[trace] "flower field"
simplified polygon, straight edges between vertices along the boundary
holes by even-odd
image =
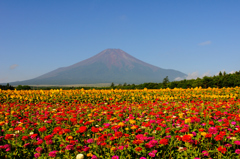
[[[38,158],[42,158],[113,159],[123,159],[180,158],[191,158],[195,159],[214,158],[240,158],[240,87],[233,88],[212,88],[204,89],[200,88],[190,89],[128,90],[51,90],[47,91],[39,90],[17,91],[18,90],[10,91],[0,90],[0,158],[23,158],[27,159]]]

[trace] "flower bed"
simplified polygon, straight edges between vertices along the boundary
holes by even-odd
[[[240,153],[240,102],[239,95],[240,90],[237,86],[236,88],[212,89],[192,89],[136,90],[127,91],[121,90],[95,90],[87,91],[83,90],[67,91],[58,90],[44,91],[4,91],[0,90],[0,124],[1,128],[0,137],[0,158],[85,158],[100,159],[137,158],[141,159],[152,158],[238,158]]]

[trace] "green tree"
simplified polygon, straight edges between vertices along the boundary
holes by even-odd
[[[167,88],[167,85],[169,82],[168,76],[166,76],[163,80],[162,84],[163,82],[163,87],[166,88]]]
[[[112,87],[116,86],[115,85],[112,81],[111,86]]]

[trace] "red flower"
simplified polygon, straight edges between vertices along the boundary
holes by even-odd
[[[134,139],[133,144],[139,145],[144,142],[141,140],[135,140]]]
[[[177,140],[181,141],[182,139],[182,137],[178,135],[174,136],[178,139]]]
[[[201,132],[205,131],[204,128],[200,128],[199,131]]]
[[[61,131],[63,129],[60,127],[55,127],[53,131],[53,133],[57,133]]]
[[[95,133],[99,132],[99,128],[93,127],[92,126],[91,131]]]
[[[48,135],[44,137],[44,140],[48,141],[51,140],[53,136],[52,135]]]
[[[217,148],[219,152],[223,153],[224,155],[227,150],[225,149],[227,148],[222,147],[224,146],[219,146],[221,147]]]
[[[159,144],[167,145],[168,143],[168,139],[161,139],[159,142]]]
[[[39,127],[38,131],[43,132],[47,130],[45,126],[44,126],[40,128]]]
[[[115,137],[120,138],[124,135],[123,134],[122,132],[115,132]]]
[[[141,147],[137,147],[134,149],[138,152],[142,151],[142,148]]]
[[[29,139],[29,137],[27,136],[23,136],[22,139],[24,141]]]
[[[5,137],[6,140],[10,139],[14,137],[12,134],[6,134]]]
[[[191,136],[189,135],[185,135],[182,137],[182,141],[187,142],[189,142],[191,140]]]
[[[86,126],[82,126],[79,128],[80,129],[75,132],[79,133],[84,133],[87,129],[87,127]]]
[[[220,135],[217,135],[214,139],[217,141],[222,140],[224,138]]]
[[[212,134],[209,134],[209,133],[205,135],[205,138],[211,138],[212,136]]]
[[[209,121],[209,125],[214,125],[214,122],[213,121]]]

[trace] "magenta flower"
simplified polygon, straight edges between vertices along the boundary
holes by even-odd
[[[112,159],[119,159],[119,157],[117,156],[113,156]]]
[[[213,127],[210,127],[208,131],[210,134],[217,134],[218,133],[217,128]]]
[[[84,146],[83,152],[84,150],[85,152],[90,150],[90,147]]]
[[[88,139],[87,142],[89,143],[93,143],[94,141],[94,139]]]
[[[124,146],[119,146],[118,148],[119,150],[123,150],[124,148]]]
[[[230,123],[233,125],[235,125],[237,123],[234,121]]]
[[[36,158],[40,157],[42,155],[39,153],[35,153],[34,156]]]
[[[142,157],[139,158],[142,159],[146,159],[148,158]]]
[[[23,147],[25,147],[25,148],[30,146],[30,143],[26,143],[26,145],[25,143]]]
[[[98,159],[98,157],[94,155],[93,154],[91,159]]]
[[[235,153],[240,154],[240,149],[236,149],[235,152]]]
[[[41,147],[37,147],[35,150],[40,153],[43,149]]]
[[[239,145],[240,145],[240,141],[234,141],[234,144]]]
[[[152,153],[156,154],[157,152],[157,150],[153,150]]]
[[[58,151],[51,151],[51,153],[50,151],[48,155],[51,157],[56,157]]]
[[[4,147],[6,151],[10,151],[11,150],[11,146],[9,144],[5,144],[7,145],[4,145]]]
[[[209,155],[208,151],[202,151],[203,156],[208,156]]]
[[[48,140],[47,139],[46,144],[49,145],[53,144],[53,141],[52,140]]]
[[[68,150],[73,150],[74,148],[74,146],[72,145],[67,145],[66,148]]]
[[[155,153],[150,152],[148,155],[152,157],[155,157]]]

